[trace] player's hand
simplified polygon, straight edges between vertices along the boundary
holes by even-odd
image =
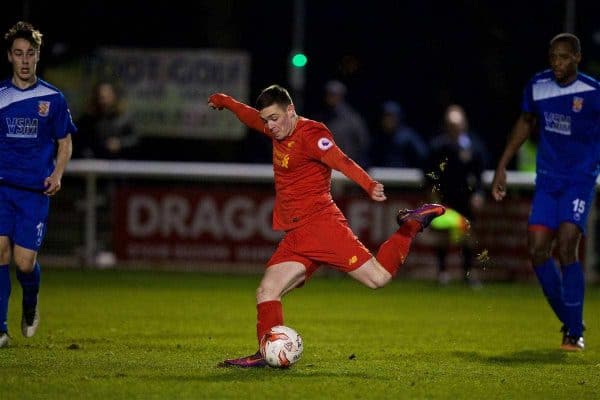
[[[51,175],[45,179],[44,184],[45,188],[44,194],[51,196],[55,195],[61,188],[61,178],[56,175],[53,174]]]
[[[506,183],[507,179],[506,176],[506,172],[504,169],[496,170],[492,183],[491,192],[492,190],[492,195],[496,201],[501,201],[506,195]]]
[[[216,93],[211,95],[208,99],[208,106],[214,109],[222,110],[224,108],[224,104],[226,100],[229,96],[226,95],[221,93]]]
[[[370,191],[370,196],[372,200],[380,202],[384,201],[388,198],[385,196],[384,189],[384,185],[378,182],[375,182]]]

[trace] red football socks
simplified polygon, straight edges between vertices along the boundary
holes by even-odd
[[[273,326],[283,325],[283,319],[282,302],[275,300],[271,301],[267,301],[257,304],[257,336],[259,343],[264,334],[268,333]]]
[[[396,274],[400,266],[404,263],[405,259],[409,252],[412,241],[421,228],[420,224],[415,221],[406,221],[396,232],[391,235],[389,239],[382,243],[378,251],[376,258],[383,267],[394,277]]]

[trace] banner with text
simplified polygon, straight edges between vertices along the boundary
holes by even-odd
[[[239,139],[245,134],[245,127],[230,113],[208,112],[207,99],[213,92],[225,92],[246,103],[248,98],[249,84],[250,57],[247,53],[240,51],[197,49],[180,49],[176,50],[125,48],[102,48],[92,61],[91,72],[96,80],[105,78],[116,80],[125,91],[128,106],[136,123],[136,127],[142,135],[165,136],[210,139]]]
[[[133,187],[119,189],[116,198],[114,233],[118,259],[126,260],[190,260],[200,262],[228,262],[265,263],[269,259],[283,234],[271,229],[272,211],[274,199],[271,191],[261,189],[231,192],[223,189],[159,188]],[[526,230],[530,199],[526,195],[500,203],[489,203],[473,225],[480,267],[489,268],[492,275],[495,269],[501,269],[504,277],[508,274],[512,277],[530,274],[526,243]],[[395,216],[398,208],[413,208],[424,201],[421,195],[413,194],[396,194],[392,192],[385,203],[374,203],[364,196],[338,196],[336,201],[348,219],[353,230],[365,245],[376,253],[378,247],[397,227]],[[433,246],[436,236],[428,229],[416,238],[404,269],[432,268],[437,264]],[[455,248],[448,259],[449,268],[460,268],[460,256]]]

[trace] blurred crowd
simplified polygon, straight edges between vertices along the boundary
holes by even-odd
[[[337,143],[346,154],[364,168],[377,167],[430,169],[433,153],[450,126],[447,120],[448,111],[453,107],[460,110],[464,123],[457,129],[461,131],[454,138],[458,146],[473,145],[481,155],[482,169],[493,168],[490,153],[480,135],[468,125],[467,113],[460,104],[448,104],[445,113],[434,118],[438,120],[438,130],[431,132],[420,132],[412,126],[402,104],[393,98],[375,106],[377,119],[369,122],[362,111],[355,108],[349,100],[349,88],[340,80],[330,80],[324,84],[321,109],[313,111],[307,117],[324,123],[332,132]],[[178,148],[177,152],[167,152],[164,143],[155,142],[155,138],[142,136],[137,132],[135,121],[127,107],[127,96],[117,82],[106,80],[95,83],[91,91],[84,110],[75,120],[79,132],[74,138],[74,158],[127,159],[157,159],[173,161],[205,161],[271,163],[271,147],[269,141],[259,135],[247,134],[242,140],[225,143],[218,141],[169,138],[169,148]],[[517,169],[530,170],[535,158],[535,143],[531,142],[526,145],[516,164]],[[216,147],[238,147],[239,151],[216,150]],[[216,154],[225,156],[217,160],[210,159]],[[194,150],[187,154],[186,148]],[[210,148],[206,152],[200,148]]]

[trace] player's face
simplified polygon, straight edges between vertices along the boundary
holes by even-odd
[[[35,82],[37,62],[39,61],[39,49],[34,48],[28,40],[20,38],[14,40],[11,48],[8,52],[8,61],[12,64],[13,72],[13,78],[23,83],[30,83]]]
[[[579,53],[575,53],[569,44],[565,42],[556,42],[551,47],[549,51],[549,60],[550,66],[554,74],[556,81],[562,84],[566,84],[575,80],[577,73],[577,66],[581,59],[581,55]]]
[[[260,110],[260,117],[264,122],[272,136],[277,140],[282,140],[290,135],[290,134],[294,128],[295,122],[295,110],[293,105],[289,105],[285,108],[277,104],[272,105]]]

